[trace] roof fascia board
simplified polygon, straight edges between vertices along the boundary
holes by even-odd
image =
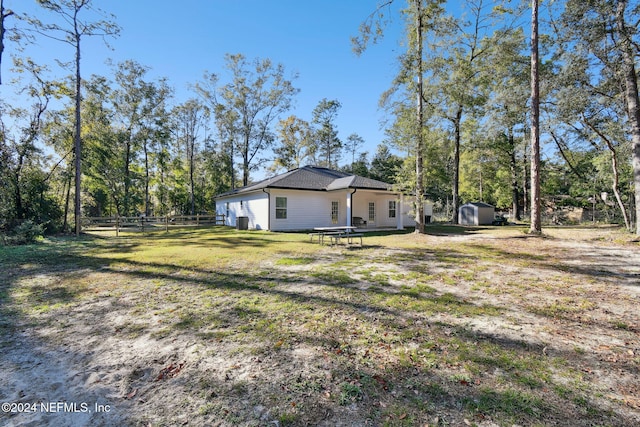
[[[263,193],[262,188],[258,189],[243,191],[239,191],[235,193],[229,194],[225,194],[218,196],[214,197],[214,200],[228,198],[240,196],[255,193]],[[265,187],[263,188],[267,188],[269,187]]]

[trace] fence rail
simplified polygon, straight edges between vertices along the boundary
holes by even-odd
[[[145,228],[159,228],[164,227],[167,231],[170,227],[183,226],[225,225],[225,215],[201,215],[178,215],[156,216],[136,216],[128,217],[120,216],[98,217],[83,217],[81,222],[83,229],[103,229],[108,228],[115,229],[117,234],[118,230],[134,228],[144,231]]]

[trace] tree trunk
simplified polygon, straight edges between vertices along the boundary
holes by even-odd
[[[22,194],[20,186],[20,179],[24,163],[24,154],[18,154],[17,164],[12,177],[14,188],[14,197],[15,215],[17,219],[25,219],[25,210],[23,205]]]
[[[146,137],[143,143],[144,154],[145,170],[145,207],[144,211],[146,216],[150,216],[150,210],[149,203],[150,205],[149,186],[150,177],[149,168],[148,149]]]
[[[68,178],[65,183],[66,189],[65,203],[64,212],[63,226],[62,228],[63,232],[67,232],[69,226],[68,221],[69,208],[70,202],[70,197],[72,181],[72,176],[67,170]]]
[[[82,154],[81,131],[81,84],[80,61],[81,54],[80,45],[80,36],[77,21],[74,20],[76,41],[76,56],[75,60],[76,64],[75,120],[75,134],[74,138],[75,156],[75,204],[74,208],[75,224],[75,233],[78,237],[81,232],[81,160]]]
[[[190,145],[189,168],[190,190],[190,203],[191,215],[195,215],[195,199],[194,168],[195,146],[195,135],[190,137]]]
[[[613,143],[607,136],[583,116],[584,123],[604,141],[609,151],[611,156],[613,177],[612,182],[612,189],[616,198],[616,200],[623,216],[627,230],[631,230],[629,221],[626,209],[622,201],[619,189],[619,171],[617,157],[617,152]]]
[[[628,33],[624,19],[624,16],[627,4],[626,0],[619,0],[617,7],[616,20],[621,39],[621,51],[623,58],[623,63],[626,93],[626,101],[632,140],[632,161],[633,167],[636,221],[635,231],[636,235],[640,235],[640,101],[638,93],[637,73],[636,75],[634,49],[630,39]]]
[[[416,192],[415,196],[416,214],[416,233],[425,234],[424,201],[423,163],[424,142],[423,133],[424,114],[423,91],[423,82],[422,57],[423,51],[422,30],[423,26],[421,6],[421,0],[416,0],[417,28],[417,72],[418,76],[417,99],[417,124],[416,135],[417,139],[416,148]]]
[[[169,208],[170,207],[166,206],[167,201],[165,199],[166,190],[165,183],[165,175],[164,164],[159,165],[159,170],[160,188],[162,188],[158,195],[158,200],[159,208],[162,209],[162,215],[169,215]]]
[[[2,57],[4,49],[5,24],[5,18],[6,16],[4,10],[3,0],[0,0],[0,85],[1,83],[1,69]]]
[[[458,224],[458,212],[460,203],[459,200],[459,184],[460,176],[459,178],[460,157],[461,135],[461,122],[463,110],[462,105],[459,105],[456,115],[453,121],[454,127],[454,160],[452,201],[453,203],[453,207],[452,224]]]
[[[130,170],[131,156],[131,141],[130,134],[127,137],[126,149],[125,153],[124,176],[124,191],[123,200],[124,204],[123,208],[123,212],[126,217],[132,214],[130,206],[130,193],[129,195],[131,184]]]
[[[527,144],[523,144],[523,151],[522,172],[523,176],[522,183],[523,186],[522,191],[523,202],[521,206],[522,206],[523,216],[527,217],[529,206],[529,187],[530,183],[529,176],[530,169],[528,161],[527,150]]]
[[[619,190],[619,177],[617,161],[616,154],[616,150],[611,150],[612,166],[614,175],[612,183],[612,189],[621,212],[625,223],[625,226],[629,231],[631,228],[628,216],[623,202]]]
[[[515,141],[512,129],[509,129],[509,148],[511,181],[512,203],[513,217],[516,221],[521,219],[520,212],[519,197],[519,193],[517,171],[516,149],[515,145]]]
[[[13,12],[9,11],[5,13],[4,5],[3,4],[3,0],[0,0],[0,67],[2,62],[2,57],[4,49],[4,39],[6,28],[5,23],[5,19],[13,14]],[[1,83],[1,77],[0,79],[0,85]]]
[[[531,221],[530,232],[534,234],[541,234],[541,206],[540,183],[540,166],[539,109],[539,63],[538,40],[538,0],[532,0],[531,45],[531,151]]]
[[[248,133],[245,137],[244,145],[243,150],[243,186],[248,186],[249,174],[249,142],[250,144],[249,137]]]
[[[233,141],[232,140],[229,154],[230,152],[229,159],[229,174],[231,181],[231,188],[232,190],[236,189],[236,182],[237,182],[235,166],[234,164],[235,152]]]

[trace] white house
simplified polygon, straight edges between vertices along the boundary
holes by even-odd
[[[340,225],[353,225],[364,228],[391,227],[401,229],[407,226],[415,226],[410,200],[406,203],[402,194],[393,190],[390,184],[375,180],[330,169],[312,166],[304,166],[244,187],[216,196],[216,214],[225,216],[226,225],[236,226],[239,218],[246,221],[249,229],[277,231],[308,230],[317,227]]]
[[[491,225],[495,217],[495,210],[494,206],[481,202],[472,202],[462,205],[459,209],[458,223],[461,225]]]

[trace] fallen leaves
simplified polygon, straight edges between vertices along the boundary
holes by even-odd
[[[161,370],[159,374],[157,375],[156,380],[157,381],[163,380],[169,378],[175,377],[182,369],[184,367],[184,363],[172,363]]]

